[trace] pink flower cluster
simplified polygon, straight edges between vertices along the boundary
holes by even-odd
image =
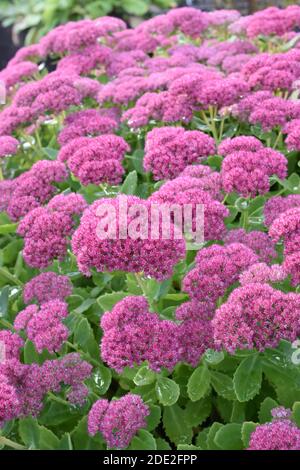
[[[6,205],[3,201],[4,207],[11,219],[15,221],[24,216],[33,209],[39,207],[50,199],[54,195],[57,190],[53,183],[59,183],[65,181],[69,175],[64,164],[57,161],[40,160],[33,165],[29,171],[23,173],[15,179],[11,180],[8,186],[6,182],[0,183],[0,193],[4,192],[4,196],[7,202]]]
[[[215,307],[213,302],[208,299],[204,302],[193,299],[180,305],[175,312],[176,319],[182,321],[178,329],[179,335],[179,340],[181,348],[181,361],[196,367],[205,351],[209,348],[213,348],[213,329],[210,321],[213,316]]]
[[[0,343],[4,343],[4,360],[17,359],[20,357],[20,351],[23,346],[24,346],[24,342],[23,339],[16,334],[8,330],[0,330]],[[0,363],[1,365],[1,361],[0,359]]]
[[[238,349],[257,349],[261,352],[267,348],[272,348],[276,347],[281,339],[285,339],[289,341],[294,341],[300,333],[300,300],[299,295],[292,293],[287,293],[277,290],[267,284],[253,283],[236,288],[230,295],[227,301],[218,308],[212,321],[214,336],[215,346],[226,350],[230,353],[234,353]]]
[[[63,275],[59,275],[53,272],[45,272],[36,276],[26,283],[24,287],[23,294],[24,303],[28,304],[33,300],[37,300],[38,303],[41,304],[57,299],[62,301],[66,299],[72,292],[72,285],[68,277]]]
[[[196,267],[189,272],[183,279],[183,290],[187,292],[193,300],[202,302],[206,300],[210,302],[216,302],[218,298],[223,296],[228,288],[239,279],[239,274],[258,261],[257,255],[247,246],[240,243],[232,243],[225,246],[214,244],[199,251],[196,257]]]
[[[273,420],[271,423],[267,423],[260,425],[258,425],[251,435],[248,450],[300,450],[300,429],[292,422],[290,416],[292,411],[279,407],[272,410]]]
[[[86,206],[86,202],[81,195],[74,193],[67,194],[69,195],[60,194],[51,199],[47,206],[33,209],[23,218],[18,227],[18,234],[24,237],[24,244],[23,255],[25,260],[29,266],[40,268],[46,267],[51,264],[53,260],[57,258],[61,260],[65,257],[68,244],[68,240],[74,229],[75,222],[74,217],[80,215]]]
[[[149,307],[147,301],[144,297],[137,297],[129,296],[116,304],[111,312],[106,312],[101,318],[101,327],[104,332],[101,343],[101,357],[110,367],[121,373],[125,367],[133,367],[147,361],[151,369],[158,372],[163,368],[171,371],[177,363],[184,362],[196,366],[205,350],[213,345],[211,325],[207,315],[200,316],[198,312],[199,308],[197,303],[192,303],[186,307],[185,311],[179,309],[175,316],[182,321],[178,324],[169,320],[161,320],[157,313],[149,312]]]
[[[270,148],[266,148],[259,140],[252,137],[243,136],[230,139],[226,139],[219,147],[219,153],[226,156],[222,163],[221,176],[224,191],[228,193],[235,191],[240,195],[244,197],[254,197],[258,194],[264,194],[268,192],[270,188],[270,176],[275,175],[283,179],[287,176],[287,161],[284,155]]]
[[[144,404],[143,400],[140,396],[129,393],[121,398],[110,402],[106,399],[101,399],[95,402],[90,411],[88,417],[88,433],[93,436],[100,432],[110,448],[122,449],[128,447],[132,439],[140,429],[145,428],[147,424],[145,419],[150,413],[148,406]]]
[[[265,132],[275,127],[281,127],[285,126],[287,122],[296,117],[299,116],[300,110],[299,104],[279,97],[275,97],[271,92],[265,91],[260,91],[253,93],[241,100],[234,108],[233,113],[245,121],[247,120],[250,124],[259,124]],[[290,123],[284,128],[289,130]]]
[[[76,255],[79,268],[85,275],[90,275],[92,267],[99,271],[111,271],[140,272],[160,280],[166,279],[172,274],[175,264],[185,256],[185,243],[183,239],[176,239],[171,236],[169,240],[163,238],[160,231],[158,238],[151,236],[151,203],[134,196],[127,196],[123,195],[113,199],[103,198],[95,202],[84,211],[80,224],[72,238],[72,251]],[[129,232],[131,222],[139,232],[138,236],[131,237]],[[145,225],[145,217],[141,226],[139,222],[140,213],[145,216],[149,223]],[[124,207],[125,217],[122,216],[121,207]],[[102,232],[100,237],[98,231],[99,226]],[[172,236],[172,223],[169,232]]]
[[[230,57],[234,57],[243,54],[250,54],[257,53],[258,51],[257,47],[248,40],[236,39],[226,41],[218,42],[214,40],[208,40],[204,41],[202,45],[197,49],[197,58],[202,61],[206,61],[207,65],[214,66],[220,66],[223,68],[224,61]],[[250,56],[247,58],[251,58],[251,55]]]
[[[34,63],[30,61],[20,61],[16,64],[9,64],[4,70],[0,72],[0,81],[4,82],[7,90],[8,90],[15,85],[21,83],[25,79],[32,77],[38,73],[38,66]]]
[[[295,28],[300,26],[300,6],[294,5],[284,9],[280,9],[274,6],[255,13],[247,18],[245,25],[245,29],[246,33],[249,38],[254,38],[260,35],[269,36],[275,35],[277,36],[281,36],[290,31],[293,31]]]
[[[274,241],[277,242],[281,239],[283,240],[284,248],[284,261],[283,266],[286,272],[291,275],[292,281],[292,285],[297,286],[300,282],[300,211],[300,207],[296,206],[285,211],[278,215],[272,223],[269,229],[269,234]]]
[[[216,196],[220,199],[220,191],[217,185],[220,185],[219,174],[209,173],[203,177],[199,177],[180,176],[162,185],[159,190],[155,192],[150,196],[149,201],[160,206],[165,208],[169,207],[170,211],[175,207],[182,207],[182,216],[179,221],[176,218],[176,208],[174,211],[174,223],[179,224],[183,229],[185,226],[184,210],[190,204],[192,212],[192,224],[191,231],[195,232],[203,229],[204,240],[216,240],[222,238],[226,229],[224,219],[229,215],[229,211],[220,201],[215,199]],[[203,206],[203,223],[204,227],[201,227],[201,216],[197,208]],[[217,184],[212,188],[213,183]],[[191,168],[197,169],[197,166]]]
[[[174,184],[178,184],[178,192],[186,188],[197,187],[197,188],[207,192],[216,200],[221,201],[223,198],[221,183],[220,173],[212,170],[209,166],[205,165],[188,165],[179,175]],[[165,188],[169,184],[171,185],[173,183],[165,183]]]
[[[133,367],[147,361],[151,370],[160,371],[162,367],[171,371],[180,359],[180,347],[178,333],[178,327],[176,323],[168,320],[160,320],[158,314],[149,312],[147,300],[143,297],[135,297],[129,296],[116,304],[111,312],[106,312],[101,319],[101,327],[104,332],[101,343],[101,357],[110,367],[121,373],[126,366]]]
[[[77,51],[70,53],[62,58],[57,62],[56,70],[60,72],[81,75],[85,75],[97,68],[104,69],[109,63],[112,52],[110,48],[104,45],[100,44],[96,44],[84,48],[83,50]]]
[[[292,151],[300,149],[300,119],[298,118],[299,119],[294,119],[288,123],[284,126],[283,131],[287,136],[286,140],[285,141],[286,144],[288,149]]]
[[[20,312],[18,314],[14,322],[14,326],[17,331],[25,330],[28,338],[30,340],[34,343],[36,350],[40,353],[46,348],[50,353],[59,352],[63,344],[67,339],[69,334],[68,328],[61,321],[68,316],[68,311],[67,304],[61,300],[55,299],[42,304],[40,308],[36,305],[30,305]]]
[[[121,163],[126,152],[131,148],[122,137],[107,134],[92,138],[86,137],[81,137],[75,138],[62,147],[58,155],[58,160],[66,162],[70,170],[80,181],[83,185],[104,183],[115,184],[119,184],[125,171]]]
[[[269,236],[265,232],[253,230],[247,233],[243,228],[239,229],[233,229],[228,231],[224,238],[225,244],[237,243],[241,243],[247,246],[255,252],[261,261],[268,263],[272,261],[272,259],[276,258],[277,254],[274,243]]]
[[[65,126],[60,132],[58,136],[58,141],[61,146],[66,144],[76,138],[84,136],[94,136],[102,134],[109,134],[116,129],[118,124],[115,119],[113,119],[112,113],[110,113],[106,110],[86,109],[86,110],[74,112],[68,115],[64,122]]]
[[[39,414],[43,407],[43,402],[44,398],[48,392],[60,392],[63,384],[75,387],[80,384],[91,375],[92,368],[89,363],[81,360],[79,354],[75,353],[66,355],[60,359],[47,360],[42,365],[34,364],[27,365],[23,364],[16,358],[10,359],[0,364],[0,423],[17,418],[21,418],[30,415],[35,416]]]
[[[276,196],[271,198],[267,200],[264,206],[264,220],[266,227],[270,227],[274,220],[281,214],[291,208],[296,207],[300,207],[300,194],[293,194],[285,197],[281,196]]]
[[[292,49],[285,53],[269,54],[271,53],[261,53],[250,59],[243,67],[241,71],[242,76],[247,82],[252,90],[267,90],[274,91],[278,90],[288,91],[292,91],[294,82],[300,78],[300,67],[299,63],[300,51],[296,49]]]
[[[89,97],[95,97],[101,86],[98,81],[88,78],[81,78],[79,75],[66,73],[58,71],[54,71],[37,81],[30,82],[22,86],[14,95],[11,105],[5,108],[0,114],[0,118],[3,122],[0,127],[0,135],[11,134],[19,125],[29,123],[48,113],[58,114],[73,105],[79,106],[84,98]]]
[[[213,139],[200,131],[186,131],[181,127],[164,127],[160,128],[156,128],[147,134],[145,146],[144,169],[153,173],[154,179],[170,179],[176,177],[183,171],[185,167],[193,163],[199,163],[208,156],[215,153],[215,147]]]
[[[19,145],[19,141],[13,137],[9,136],[1,136],[0,139],[0,157],[4,157],[13,155],[17,153],[17,150]]]
[[[96,44],[99,38],[105,38],[115,32],[123,30],[126,28],[126,24],[120,19],[113,17],[105,17],[94,20],[87,19],[75,22],[68,22],[67,24],[61,25],[53,29],[45,36],[41,40],[39,46],[39,50],[42,55],[59,54],[69,51],[79,51]]]
[[[273,283],[279,282],[285,279],[287,275],[282,266],[276,264],[269,266],[265,263],[256,263],[251,266],[245,271],[240,275],[239,280],[242,285],[256,283],[263,284],[261,283],[275,282]]]

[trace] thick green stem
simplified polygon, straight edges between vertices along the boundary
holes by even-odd
[[[221,142],[223,134],[224,128],[224,122],[226,118],[222,118],[220,125],[219,137],[218,142],[219,143]]]
[[[108,195],[109,193],[108,194],[107,189],[105,185],[103,184],[99,184],[100,189],[104,192],[105,195]]]
[[[216,114],[216,110],[214,107],[210,106],[209,107],[209,111],[211,126],[212,133],[215,139],[217,144],[218,144],[219,140],[219,138],[215,122]]]
[[[226,204],[225,203],[229,195],[228,192],[223,199],[222,202],[222,204]]]
[[[42,149],[42,145],[40,137],[38,130],[36,130],[35,135],[39,150],[40,149]]]
[[[280,130],[275,141],[273,145],[273,147],[275,150],[277,146],[280,141],[282,136],[282,132]]]
[[[48,395],[49,399],[50,399],[64,405],[70,406],[70,402],[67,401],[59,397],[58,397],[51,392],[48,392]]]
[[[247,210],[243,212],[242,215],[243,224],[243,228],[247,231],[249,219],[249,214],[248,210]]]
[[[0,180],[1,182],[4,178],[3,175],[2,166],[0,162]]]
[[[26,447],[11,440],[3,436],[0,436],[0,445],[3,445],[12,448],[16,450],[26,450]]]
[[[210,130],[216,142],[217,144],[218,142],[218,136],[217,131],[216,129],[214,120],[208,119],[208,118],[203,110],[200,113],[203,120],[207,126]]]
[[[0,276],[11,282],[15,285],[17,285],[21,287],[23,287],[23,282],[18,279],[17,277],[12,274],[6,269],[2,267],[0,269]]]
[[[3,318],[0,318],[0,325],[1,325],[5,328],[9,329],[13,331],[15,331],[13,327],[8,321]]]

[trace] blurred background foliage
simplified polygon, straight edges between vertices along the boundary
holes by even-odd
[[[229,9],[233,8],[239,10],[244,15],[272,5],[282,7],[292,4],[299,4],[300,1],[278,0],[167,0],[0,0],[0,20],[3,28],[11,28],[13,43],[17,45],[36,43],[39,38],[58,25],[73,20],[77,20],[85,18],[96,18],[100,16],[109,15],[120,17],[132,26],[136,26],[137,18],[144,19],[150,17],[176,6],[189,6],[198,7],[205,11],[224,8]]]
[[[40,37],[59,24],[65,23],[71,20],[77,20],[85,18],[96,18],[101,16],[110,15],[116,16],[128,21],[130,16],[143,17],[148,14],[156,14],[155,10],[166,9],[176,6],[175,0],[68,0],[0,0],[0,19],[4,27],[12,27],[14,37],[25,35],[25,44],[35,43]]]

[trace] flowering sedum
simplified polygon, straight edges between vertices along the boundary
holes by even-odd
[[[284,8],[271,7],[243,17],[237,10],[202,11],[191,7],[173,8],[129,28],[123,20],[113,17],[88,18],[59,25],[34,44],[20,48],[0,75],[0,449],[102,450],[119,449],[156,451],[211,450],[299,450],[300,238],[300,184],[299,161],[300,139],[300,5]]]

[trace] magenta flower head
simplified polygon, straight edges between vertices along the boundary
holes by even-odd
[[[57,189],[54,183],[59,183],[64,181],[68,178],[68,173],[63,163],[56,161],[40,160],[33,165],[29,171],[25,172],[13,180],[14,184],[8,204],[7,211],[11,219],[15,221],[26,215],[31,210],[40,206],[48,201],[55,193]]]
[[[299,115],[299,108],[291,101],[278,97],[272,97],[272,98],[263,100],[263,105],[260,101],[257,105],[251,112],[249,119],[250,124],[260,124],[263,130],[266,131],[278,126],[283,127],[297,112]]]
[[[209,20],[206,14],[200,10],[195,8],[185,7],[172,9],[166,16],[171,20],[173,24],[175,29],[177,29],[183,33],[188,36],[194,37],[198,37],[200,33],[206,29],[209,24]]]
[[[248,21],[246,30],[248,38],[254,38],[259,35],[272,36],[272,35],[281,36],[285,33],[291,31],[300,24],[299,15],[299,6],[293,5],[284,9],[280,9],[274,6],[259,11],[248,17]]]
[[[291,285],[297,287],[300,283],[300,250],[292,253],[286,256],[283,263],[283,268],[285,272],[291,275]]]
[[[224,220],[229,214],[228,210],[219,200],[215,200],[213,196],[217,196],[220,200],[220,193],[218,186],[212,187],[212,182],[211,177],[202,178],[178,177],[162,185],[160,189],[152,194],[149,199],[151,203],[160,205],[163,207],[177,207],[181,206],[183,210],[182,220],[182,227],[184,227],[185,220],[184,217],[184,208],[190,205],[192,208],[192,228],[195,233],[197,230],[197,222],[201,222],[198,220],[197,207],[203,206],[204,230],[204,240],[216,240],[222,238],[226,230]],[[218,183],[220,178],[214,178],[215,182]]]
[[[300,207],[296,206],[287,210],[283,212],[274,220],[269,229],[269,234],[272,239],[277,242],[281,239],[283,239],[285,250],[285,254],[290,254],[296,251],[300,250],[299,242],[300,228]]]
[[[266,53],[258,54],[247,62],[242,69],[242,76],[247,82],[250,88],[256,91],[259,90],[264,90],[275,91],[279,89],[285,91],[292,91],[293,84],[299,77],[300,72],[299,59],[299,50],[295,49],[292,49],[285,53],[272,54]]]
[[[214,314],[215,306],[214,302],[207,299],[204,301],[198,301],[194,299],[183,303],[177,308],[175,312],[175,316],[177,320],[211,320]]]
[[[101,272],[120,270],[126,272],[140,272],[160,280],[170,277],[177,262],[185,256],[185,243],[183,238],[175,239],[175,229],[170,221],[170,235],[167,239],[163,237],[162,229],[151,224],[151,203],[134,196],[121,195],[114,199],[104,198],[94,202],[91,206],[87,208],[82,217],[78,228],[75,232],[72,239],[72,249],[77,259],[79,268],[85,275],[90,275],[92,267]],[[153,235],[151,228],[155,229],[155,235]]]
[[[197,101],[203,109],[207,109],[210,105],[219,109],[228,106],[233,104],[239,99],[249,92],[249,87],[247,82],[240,77],[228,76],[229,77],[209,81],[198,91],[197,96]]]
[[[34,364],[22,364],[16,359],[12,359],[0,364],[0,423],[16,418],[28,416],[37,416],[43,408],[43,402],[45,395],[49,392],[60,392],[63,384],[73,387],[77,387],[91,375],[92,368],[89,363],[81,360],[79,355],[75,353],[69,354],[59,359],[47,360],[42,365]]]
[[[58,61],[56,69],[58,71],[68,72],[80,75],[84,75],[88,74],[93,70],[99,67],[107,65],[107,64],[112,53],[111,49],[106,46],[98,44],[94,44],[85,48],[84,50],[80,51],[73,52],[65,56]],[[99,90],[101,87],[99,85]]]
[[[281,196],[276,196],[271,198],[266,201],[264,208],[264,215],[265,225],[270,228],[275,219],[279,217],[279,215],[290,209],[294,207],[300,207],[300,194],[293,194],[285,197]]]
[[[16,154],[19,145],[19,141],[13,137],[9,136],[0,136],[0,157],[4,157],[9,156]]]
[[[67,393],[67,398],[69,402],[77,406],[82,406],[86,403],[88,395],[89,395],[89,389],[85,384],[79,383],[81,384],[76,384],[70,388],[70,389]]]
[[[174,190],[175,188],[175,180],[178,182],[178,192],[181,190],[188,189],[194,186],[207,192],[215,199],[221,202],[223,198],[220,173],[212,170],[209,166],[203,165],[188,165],[183,171],[177,178],[173,180],[174,182]],[[172,183],[169,183],[170,187]],[[190,181],[192,184],[191,186]]]
[[[140,364],[147,360],[150,368],[156,371],[166,368],[171,371],[181,358],[180,352],[181,348],[179,340],[179,326],[174,322],[160,319],[157,313],[149,312],[149,307],[147,301],[144,297],[139,297],[129,296],[117,303],[111,312],[107,312],[102,316],[101,323],[101,327],[104,332],[101,343],[101,357],[107,364],[118,372],[122,372],[125,366],[133,367]]]
[[[21,61],[16,64],[9,64],[5,69],[0,72],[0,81],[3,81],[5,84],[8,91],[13,85],[21,84],[24,79],[31,77],[38,72],[38,67],[35,63],[28,61]]]
[[[259,148],[255,151],[250,151],[250,145],[246,144],[245,150],[233,150],[235,143],[233,138],[229,146],[226,146],[226,155],[222,163],[221,176],[224,190],[229,193],[235,191],[243,197],[254,197],[258,194],[264,194],[268,192],[270,188],[270,183],[269,178],[275,174],[280,178],[285,178],[287,174],[287,161],[284,155],[270,148]],[[220,149],[224,152],[224,149]]]
[[[113,448],[122,449],[128,447],[132,439],[140,429],[145,428],[147,424],[145,419],[150,413],[148,406],[144,404],[143,400],[140,396],[129,393],[118,400],[109,401],[105,399],[98,400],[92,407],[89,413],[88,420],[88,431],[90,435],[94,435],[99,431],[107,443],[108,447]]]
[[[15,65],[26,60],[30,60],[38,58],[42,58],[40,54],[40,48],[38,44],[33,44],[28,46],[24,46],[19,49],[18,49],[13,58],[9,61],[8,65]]]
[[[258,91],[250,93],[243,98],[232,106],[231,109],[233,115],[243,121],[248,121],[251,114],[254,110],[259,109],[262,103],[266,100],[272,99],[275,97],[271,91],[264,90],[262,91]],[[257,140],[254,136],[249,138]],[[246,137],[242,135],[242,139],[246,139]],[[225,139],[224,143],[226,140],[230,141],[231,139]],[[219,152],[222,153],[219,148]]]
[[[209,22],[209,26],[218,26],[233,22],[237,20],[241,15],[239,11],[235,10],[226,10],[220,9],[222,10],[218,10],[210,12],[207,15]]]
[[[21,410],[21,404],[17,393],[14,387],[7,382],[5,377],[0,372],[0,427],[8,421],[13,419],[20,414]]]
[[[191,122],[193,115],[193,107],[186,95],[182,94],[171,94],[171,92],[165,91],[158,93],[144,93],[137,101],[135,106],[124,113],[121,120],[128,122],[129,127],[135,129],[145,126],[151,121],[162,121],[167,123],[178,122]],[[126,95],[124,90],[119,91],[118,101],[127,103],[137,95],[136,86],[132,85],[131,90],[126,89]],[[144,91],[145,86],[144,81],[140,85],[141,89],[139,94]],[[116,97],[114,97],[114,102],[116,102]],[[138,81],[142,81],[140,77]]]
[[[118,124],[112,117],[107,115],[108,113],[103,110],[89,109],[72,113],[65,119],[65,126],[58,136],[58,141],[61,146],[76,138],[83,136],[94,136],[102,134],[110,134],[116,129]]]
[[[0,347],[1,352],[0,357],[0,364],[1,360],[6,361],[14,358],[19,360],[20,354],[20,349],[24,346],[24,342],[22,338],[16,334],[8,330],[0,330],[0,346],[4,344],[3,351]]]
[[[248,450],[300,450],[300,429],[290,420],[291,411],[282,407],[274,408],[271,413],[273,417],[273,421],[271,423],[267,423],[257,426],[251,435]]]
[[[186,131],[181,127],[163,127],[154,129],[148,133],[145,148],[144,167],[146,171],[152,171],[155,179],[170,179],[177,176],[183,171],[185,167],[193,163],[199,163],[208,156],[215,153],[214,139],[199,131]]]
[[[183,280],[183,289],[190,295],[191,299],[202,302],[208,300],[213,303],[220,297],[224,295],[229,286],[238,280],[240,273],[259,260],[255,252],[245,245],[240,243],[232,243],[226,246],[216,245],[212,245],[199,251],[196,258],[196,267],[188,273],[186,275]]]
[[[32,300],[36,300],[40,304],[56,299],[63,301],[72,293],[72,284],[67,276],[59,275],[53,272],[46,272],[38,275],[33,278],[25,284],[23,292],[23,299],[26,304],[30,303]]]
[[[17,315],[14,324],[14,326],[18,331],[24,329],[26,332],[28,337],[35,345],[38,352],[42,352],[44,348],[53,353],[59,351],[62,345],[68,339],[69,332],[66,326],[62,324],[62,319],[66,317],[68,314],[67,304],[59,300],[52,300],[42,304],[39,311],[37,305],[31,305]]]
[[[126,152],[130,149],[124,138],[113,135],[103,135],[85,140],[79,138],[82,145],[78,148],[78,138],[73,140],[68,145],[66,150],[62,149],[59,157],[60,159],[68,157],[67,164],[72,172],[80,181],[84,185],[88,185],[89,183],[98,184],[105,182],[111,184],[119,184],[125,171],[122,165],[122,161]]]
[[[197,319],[199,320],[186,320],[182,322],[179,328],[179,340],[181,348],[181,361],[194,367],[197,366],[202,356],[208,348],[213,348],[214,346],[212,325],[210,321]]]
[[[300,296],[291,292],[287,294],[273,288],[267,284],[262,284],[254,283],[237,288],[231,293],[227,301],[216,312],[215,316],[212,321],[214,332],[214,339],[216,347],[226,349],[229,353],[233,353],[238,349],[256,349],[263,352],[266,348],[272,348],[276,347],[281,339],[285,339],[289,341],[294,341],[300,333]]]
[[[264,148],[263,144],[256,137],[250,136],[239,136],[234,138],[227,138],[222,141],[218,148],[218,153],[225,157],[235,152],[245,151],[250,152],[255,152],[260,150]]]
[[[233,229],[228,231],[224,238],[225,245],[232,243],[241,243],[247,246],[253,250],[258,256],[261,261],[268,263],[278,256],[276,251],[274,242],[271,239],[265,232],[259,231],[253,231],[247,232],[243,228],[238,229]]]
[[[16,184],[16,179],[14,180],[10,180],[6,179],[1,181],[0,182],[0,210],[3,211],[7,211],[7,208],[11,200],[12,194],[15,188]]]
[[[287,274],[284,268],[280,265],[274,264],[269,266],[265,263],[256,263],[251,266],[241,274],[239,278],[241,285],[256,283],[280,282],[286,278]]]
[[[300,207],[296,206],[285,211],[279,214],[272,223],[269,229],[269,234],[273,240],[277,242],[281,239],[283,240],[284,250],[284,257],[285,257],[283,265],[285,271],[291,275],[292,285],[297,287],[300,277],[299,272],[300,248]]]
[[[300,123],[300,119],[294,119],[285,126],[283,130],[284,133],[288,135],[285,141],[286,144],[288,149],[292,151],[300,149],[300,132],[299,127]]]
[[[80,215],[86,206],[86,202],[82,196],[74,193],[66,195],[62,194],[56,196],[50,201],[46,207],[39,207],[29,212],[20,223],[18,229],[18,234],[24,237],[24,242],[23,257],[30,266],[40,268],[47,267],[55,258],[62,259],[65,257],[69,238],[73,233],[75,222],[75,216]]]

